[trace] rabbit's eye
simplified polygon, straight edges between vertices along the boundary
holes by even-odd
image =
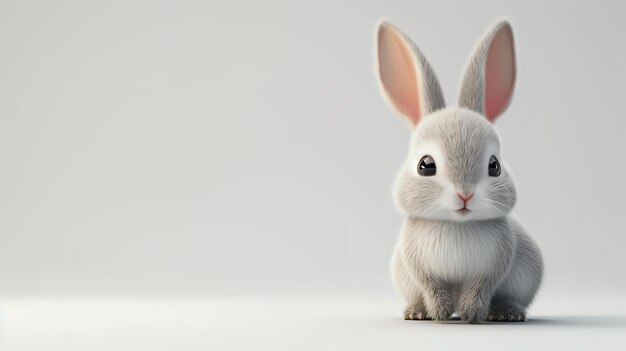
[[[435,175],[436,171],[436,167],[434,159],[430,156],[427,155],[422,158],[419,163],[418,168],[418,173],[423,176],[431,176]]]
[[[498,161],[495,157],[496,156],[491,156],[490,161],[489,159],[488,172],[489,176],[496,177],[500,175],[501,173],[501,167]]]

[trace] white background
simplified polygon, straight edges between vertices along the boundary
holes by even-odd
[[[437,72],[449,104],[454,104],[462,68],[475,42],[495,19],[508,15],[515,29],[519,69],[514,101],[496,125],[503,141],[503,160],[518,178],[519,200],[515,212],[543,249],[546,266],[545,282],[531,315],[571,334],[626,325],[625,228],[626,119],[623,112],[626,44],[625,6],[620,2],[440,1],[189,2],[123,1],[2,1],[0,7],[0,291],[3,334],[9,348],[37,348],[14,335],[40,336],[40,328],[19,320],[38,321],[43,329],[52,324],[71,334],[77,328],[129,333],[116,347],[140,348],[143,322],[159,314],[186,316],[184,304],[200,301],[188,323],[201,326],[212,318],[219,337],[206,344],[235,341],[239,331],[256,325],[214,322],[232,314],[226,306],[250,306],[265,312],[282,297],[294,304],[306,295],[305,309],[295,319],[328,319],[368,315],[373,330],[408,327],[398,321],[403,304],[389,283],[388,264],[402,219],[393,206],[390,193],[395,173],[408,150],[409,128],[385,105],[374,76],[374,27],[381,16],[392,20],[418,44]],[[344,315],[330,306],[361,298],[381,301],[370,315],[352,303]],[[61,337],[48,342],[63,349],[92,347],[96,336],[69,343]],[[277,326],[290,325],[276,314],[262,312],[255,320]],[[95,311],[127,311],[131,314],[108,320]],[[548,325],[527,323],[542,336]],[[335,335],[307,326],[319,338]],[[436,334],[437,324],[421,324]],[[159,330],[174,322],[165,318]],[[367,342],[362,347],[382,348]],[[275,340],[271,332],[263,340]]]

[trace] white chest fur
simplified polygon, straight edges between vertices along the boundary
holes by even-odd
[[[417,265],[427,273],[451,282],[462,282],[473,277],[492,271],[497,259],[515,244],[506,219],[491,221],[467,222],[446,222],[415,219],[409,219],[405,225],[403,237],[403,249],[405,262]]]

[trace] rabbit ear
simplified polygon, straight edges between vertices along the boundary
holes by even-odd
[[[396,110],[408,118],[414,127],[425,115],[443,108],[445,104],[439,83],[429,64],[416,46],[394,26],[387,22],[383,22],[378,26],[377,35],[377,68],[381,87],[390,105]]]
[[[510,23],[506,20],[500,20],[487,32],[477,46],[471,59],[466,68],[460,89],[458,102],[459,106],[470,109],[485,115],[488,120],[492,122],[508,107],[514,88],[516,74],[515,53],[513,33]]]

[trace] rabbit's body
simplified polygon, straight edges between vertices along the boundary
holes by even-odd
[[[514,255],[516,240],[507,219],[486,220],[467,223],[410,218],[405,220],[401,235],[393,255],[392,264],[392,277],[396,286],[408,300],[413,300],[417,289],[421,294],[427,287],[420,287],[420,281],[428,277],[438,279],[456,290],[452,295],[455,297],[462,286],[476,279],[487,277],[491,280],[501,280],[510,266]]]
[[[409,304],[404,317],[410,319],[429,319],[424,295],[434,288],[430,283],[430,279],[435,279],[448,286],[452,309],[445,311],[441,318],[449,318],[453,311],[466,312],[461,300],[466,287],[480,280],[483,285],[493,286],[488,318],[495,320],[520,320],[524,318],[524,312],[532,300],[541,280],[541,269],[536,262],[540,260],[540,253],[534,241],[514,219],[506,218],[465,223],[410,218],[405,221],[400,238],[395,248],[392,260],[392,278],[395,286]],[[481,315],[487,311],[484,307]]]
[[[513,321],[525,320],[526,309],[533,300],[542,279],[543,263],[539,248],[519,223],[509,216],[516,201],[516,190],[508,169],[501,164],[500,140],[492,124],[507,107],[512,94],[515,75],[514,50],[512,31],[508,22],[502,20],[481,41],[466,71],[459,95],[459,107],[446,108],[438,82],[432,70],[418,48],[390,24],[382,23],[378,32],[378,60],[380,77],[384,93],[393,107],[408,118],[414,128],[408,157],[398,175],[394,189],[395,202],[405,215],[406,219],[392,258],[392,277],[395,285],[408,303],[404,319],[449,319],[456,311],[465,322],[476,323],[485,319]]]

